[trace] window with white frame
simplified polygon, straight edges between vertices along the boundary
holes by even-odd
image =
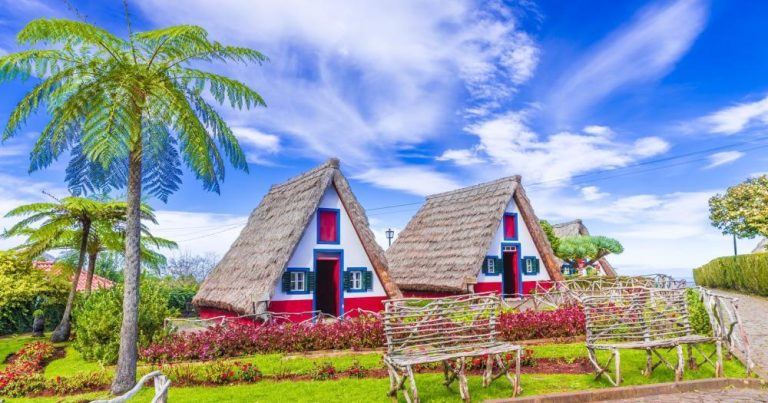
[[[350,274],[350,288],[354,290],[360,290],[363,288],[362,283],[362,279],[363,273],[364,272],[360,271],[355,270],[357,271],[351,271]]]
[[[495,274],[495,259],[493,258],[487,258],[487,273],[490,274]]]
[[[525,269],[526,273],[532,273],[535,271],[534,264],[534,260],[529,258],[530,259],[525,259]]]
[[[300,272],[290,272],[290,292],[301,292],[305,291],[305,272]]]

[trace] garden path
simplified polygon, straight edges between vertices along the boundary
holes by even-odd
[[[753,360],[760,368],[755,371],[764,379],[768,374],[768,299],[718,289],[713,292],[733,297],[739,298],[738,307],[739,314],[744,325],[750,345]]]

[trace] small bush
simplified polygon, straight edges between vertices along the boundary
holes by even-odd
[[[74,330],[76,335],[74,346],[83,356],[87,360],[98,361],[111,364],[116,362],[118,354],[120,330],[122,319],[122,305],[123,293],[122,286],[111,289],[102,289],[94,291],[88,299],[81,302],[74,313]],[[158,281],[146,278],[142,282],[140,292],[139,317],[138,321],[140,346],[147,346],[152,342],[159,339],[163,331],[164,319],[175,314],[168,306],[168,290]]]
[[[347,372],[350,377],[354,378],[361,379],[366,377],[368,372],[366,368],[362,366],[358,360],[354,360],[351,366]]]
[[[686,297],[689,314],[689,322],[694,333],[702,335],[710,335],[712,332],[711,325],[709,321],[709,316],[701,299],[700,294],[696,289],[686,289]]]
[[[2,371],[0,371],[0,395],[15,397],[23,396],[32,393],[43,391],[46,387],[46,383],[44,378],[41,373],[44,363],[52,357],[55,350],[53,344],[46,342],[35,342],[26,345],[16,353],[9,365]]]
[[[540,311],[530,310],[519,312],[503,312],[500,316],[498,329],[503,340],[510,341],[515,341],[546,338],[557,338],[578,336],[585,334],[585,316],[580,306],[570,306],[550,311]]]
[[[337,372],[331,361],[327,361],[319,365],[316,364],[311,372],[312,379],[321,381],[324,380],[335,379],[337,375]]]
[[[757,254],[741,255],[734,257],[720,257],[694,270],[694,278],[697,285],[708,287],[735,290],[746,293],[764,296],[768,296],[768,253],[759,253]]]

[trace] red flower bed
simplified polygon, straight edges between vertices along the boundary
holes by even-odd
[[[275,324],[255,326],[231,323],[226,326],[217,326],[201,333],[174,334],[142,350],[141,355],[145,361],[157,363],[197,360],[210,360],[225,357],[233,357],[258,353],[289,352],[300,352],[317,350],[378,348],[386,345],[382,320],[375,316],[362,316],[358,318],[329,323],[313,324]],[[512,341],[531,339],[575,336],[584,334],[585,318],[580,307],[567,307],[551,311],[504,312],[500,315],[498,327],[502,339]]]
[[[577,306],[572,306],[550,311],[539,311],[531,310],[520,312],[504,312],[500,315],[498,328],[502,339],[509,341],[515,341],[546,338],[571,337],[585,334],[585,316],[581,307]]]
[[[9,365],[2,371],[0,371],[0,395],[19,396],[42,388],[44,384],[39,373],[43,368],[44,362],[53,356],[55,348],[50,342],[35,342],[26,345],[14,355]]]

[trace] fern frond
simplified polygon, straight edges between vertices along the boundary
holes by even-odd
[[[127,42],[96,26],[83,22],[64,19],[38,19],[30,22],[17,34],[17,42],[23,45],[27,44],[32,45],[40,43],[45,43],[55,45],[61,44],[67,46],[89,45],[103,50],[115,59],[124,60]]]

